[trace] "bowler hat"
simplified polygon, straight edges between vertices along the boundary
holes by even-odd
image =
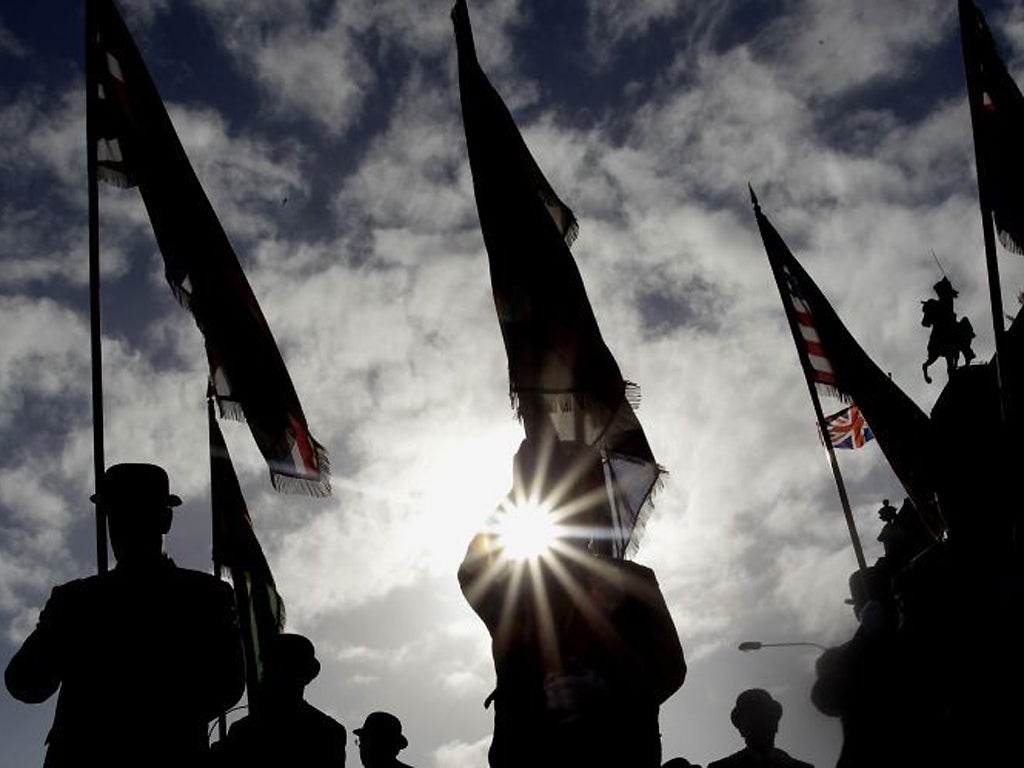
[[[288,633],[283,633],[276,636],[271,647],[270,664],[277,668],[277,673],[301,681],[302,685],[307,685],[319,674],[321,666],[315,655],[314,647],[311,641],[303,635]]]
[[[749,724],[767,720],[778,722],[782,714],[782,707],[778,701],[774,700],[768,691],[758,688],[754,688],[743,691],[739,694],[730,716],[732,723],[741,733],[747,730]]]
[[[392,714],[386,712],[378,711],[371,713],[367,716],[363,726],[352,731],[357,735],[364,738],[369,737],[381,743],[389,743],[394,747],[400,750],[405,748],[409,744],[406,738],[402,733],[402,726],[400,720]]]
[[[107,507],[137,506],[141,508],[150,507],[174,507],[183,503],[178,496],[170,493],[168,476],[165,470],[157,465],[142,463],[123,463],[109,466],[101,479],[99,492],[90,497],[92,502],[100,501]]]

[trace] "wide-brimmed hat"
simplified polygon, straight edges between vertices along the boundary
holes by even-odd
[[[778,701],[774,700],[768,691],[758,688],[754,688],[743,691],[739,694],[730,716],[732,723],[741,733],[747,730],[748,725],[759,721],[770,720],[778,722],[782,714],[782,706]]]
[[[275,669],[275,674],[301,681],[302,685],[307,685],[319,674],[321,666],[315,655],[314,647],[311,641],[303,635],[288,633],[283,633],[276,636],[271,644],[268,664]]]
[[[183,502],[178,496],[169,492],[169,481],[167,473],[163,468],[156,465],[144,463],[122,463],[109,466],[101,479],[99,492],[89,498],[94,502],[101,501],[107,507],[137,506],[142,508],[149,507],[175,507]]]
[[[400,720],[395,716],[387,712],[378,711],[369,714],[361,728],[354,729],[354,734],[361,737],[369,737],[381,743],[388,743],[400,750],[405,748],[408,744],[406,737],[402,734],[402,726]]]

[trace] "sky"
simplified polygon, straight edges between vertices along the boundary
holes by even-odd
[[[884,1],[474,0],[470,4],[480,62],[512,111],[541,168],[581,221],[573,251],[604,337],[626,378],[642,386],[640,418],[656,457],[669,472],[635,559],[657,573],[687,657],[689,678],[660,711],[664,754],[705,764],[742,747],[728,716],[739,691],[766,687],[784,706],[777,745],[821,767],[836,763],[841,728],[809,704],[816,650],[796,647],[740,653],[739,641],[841,643],[855,629],[846,583],[856,564],[797,358],[750,207],[748,181],[765,211],[866,351],[927,413],[946,380],[939,363],[931,386],[920,376],[927,338],[919,308],[944,270],[960,293],[956,310],[972,319],[979,362],[994,352],[971,136],[953,0]],[[331,453],[334,494],[328,500],[277,494],[245,425],[222,423],[254,522],[287,606],[289,629],[310,636],[324,668],[306,698],[353,730],[374,709],[397,713],[410,742],[401,759],[420,768],[484,767],[492,722],[482,704],[494,682],[487,631],[462,598],[454,575],[469,541],[510,487],[511,459],[523,433],[509,406],[507,372],[473,196],[460,112],[449,0],[120,0],[122,9],[206,192],[226,229],[287,363],[313,434]],[[52,585],[95,572],[90,384],[82,6],[43,0],[0,8],[0,660],[5,664],[31,629]],[[206,361],[198,329],[172,297],[138,192],[102,187],[100,202],[106,460],[162,463],[183,500],[166,547],[181,566],[210,569],[209,469],[205,417]],[[904,495],[876,445],[839,455],[868,562],[879,556],[880,500]],[[25,706],[0,692],[0,767],[39,766],[54,703]],[[1012,74],[1024,73],[1024,5],[991,1],[981,3]],[[1002,254],[1003,306],[1013,314],[1024,285],[1024,261]],[[348,765],[360,764],[350,735]]]

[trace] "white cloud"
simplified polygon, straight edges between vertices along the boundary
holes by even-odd
[[[915,55],[953,33],[954,7],[940,0],[910,3],[892,3],[885,0],[870,0],[853,4],[837,3],[826,0],[806,0],[791,6],[787,14],[774,23],[757,47],[767,55],[780,58],[786,77],[794,93],[799,89],[812,99],[817,95],[834,95],[877,81],[897,80],[912,74]]]
[[[472,743],[454,741],[443,744],[434,751],[433,755],[437,768],[477,768],[487,763],[487,752],[491,740],[489,736]]]

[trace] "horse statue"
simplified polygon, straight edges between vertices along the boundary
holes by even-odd
[[[928,373],[929,366],[940,358],[946,359],[948,375],[958,367],[960,355],[964,357],[965,365],[969,365],[975,357],[971,344],[975,334],[969,319],[965,317],[957,319],[953,306],[953,299],[959,295],[947,278],[944,277],[932,287],[938,297],[922,301],[922,325],[932,329],[927,343],[927,358],[922,366],[925,382],[933,382]]]

